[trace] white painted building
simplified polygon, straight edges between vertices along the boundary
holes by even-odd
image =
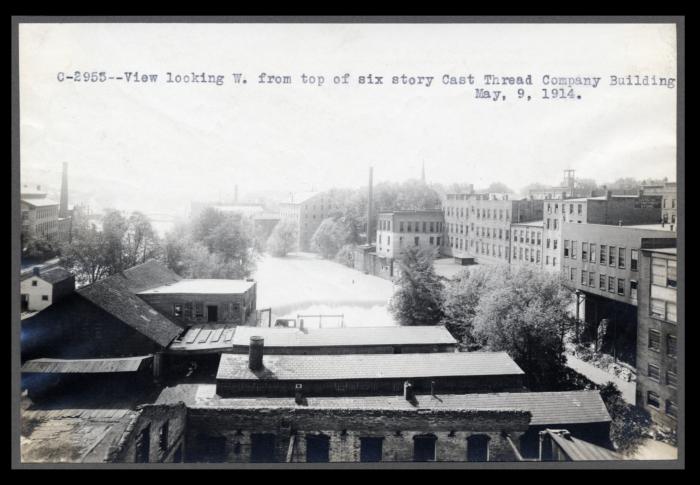
[[[57,267],[42,271],[36,266],[32,273],[21,279],[21,307],[22,311],[39,311],[49,306],[63,297],[73,292],[75,288],[75,278],[73,274],[61,267]]]

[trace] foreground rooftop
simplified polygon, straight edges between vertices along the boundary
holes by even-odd
[[[250,369],[248,355],[232,354],[222,354],[216,378],[220,380],[324,380],[369,379],[448,377],[514,375],[523,375],[524,371],[504,352],[459,352],[453,353],[391,354],[314,355],[265,355],[263,359],[263,369],[254,371]]]
[[[293,397],[224,398],[216,395],[216,386],[212,384],[180,384],[173,387],[165,388],[157,399],[156,404],[173,404],[183,401],[189,408],[219,410],[252,409],[268,410],[277,409],[361,410],[451,410],[458,411],[481,410],[514,410],[529,411],[532,416],[530,424],[534,426],[545,426],[565,424],[580,424],[610,422],[611,418],[598,391],[530,392],[474,394],[441,394],[433,395],[417,394],[412,402],[407,401],[402,395],[345,397],[306,397],[303,404],[296,404]]]

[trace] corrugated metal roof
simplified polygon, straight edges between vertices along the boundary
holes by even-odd
[[[552,430],[548,429],[547,432],[553,440],[572,461],[602,461],[619,460],[623,459],[621,455],[611,450],[580,439],[573,436],[567,431],[563,430]]]
[[[144,362],[152,360],[152,355],[134,357],[94,359],[57,359],[43,358],[27,361],[20,370],[24,373],[54,373],[71,374],[94,373],[106,373],[135,372],[139,370]]]
[[[216,379],[225,380],[258,380],[263,379],[286,380],[332,380],[355,379],[410,378],[426,377],[520,375],[525,374],[505,352],[457,352],[452,353],[378,354],[326,355],[266,355],[263,359],[264,370],[255,372],[248,368],[248,355],[222,354]]]
[[[415,395],[415,402],[409,402],[400,395],[380,396],[307,397],[303,408],[320,409],[373,410],[405,410],[432,409],[459,410],[520,410],[529,411],[532,416],[530,424],[536,426],[605,423],[612,421],[598,391],[531,392],[475,394],[443,394],[438,391],[435,396],[421,394]],[[233,409],[292,409],[301,407],[290,397],[223,398],[216,395],[216,386],[212,384],[182,384],[162,390],[157,403],[175,403],[182,401],[192,408]]]

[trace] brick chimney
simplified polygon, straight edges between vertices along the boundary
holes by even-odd
[[[404,381],[403,393],[405,401],[406,400],[410,401],[414,398],[413,386],[410,381],[406,380],[408,381]]]
[[[303,384],[299,383],[295,384],[295,403],[298,404],[302,404],[303,402]]]
[[[62,179],[60,197],[59,213],[59,217],[64,218],[68,216],[68,166],[67,161],[63,163]]]
[[[257,336],[251,336],[249,346],[249,368],[252,370],[261,370],[263,367],[264,339],[263,337]]]
[[[40,266],[36,266],[32,268],[32,274],[35,276],[40,276],[40,270],[41,270]]]

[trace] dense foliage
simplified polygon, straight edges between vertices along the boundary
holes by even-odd
[[[278,222],[267,240],[266,247],[267,251],[274,256],[283,257],[297,249],[297,231],[296,226],[293,221],[287,220],[283,220]]]
[[[614,383],[609,382],[600,389],[601,396],[612,419],[611,430],[611,439],[619,451],[626,454],[633,454],[643,442],[652,427],[652,423],[648,412],[624,401],[621,392]]]
[[[433,267],[433,255],[431,251],[422,250],[417,247],[410,247],[403,253],[399,263],[399,276],[396,282],[397,288],[390,302],[389,309],[401,325],[437,325],[443,317],[443,304],[442,285]]]

